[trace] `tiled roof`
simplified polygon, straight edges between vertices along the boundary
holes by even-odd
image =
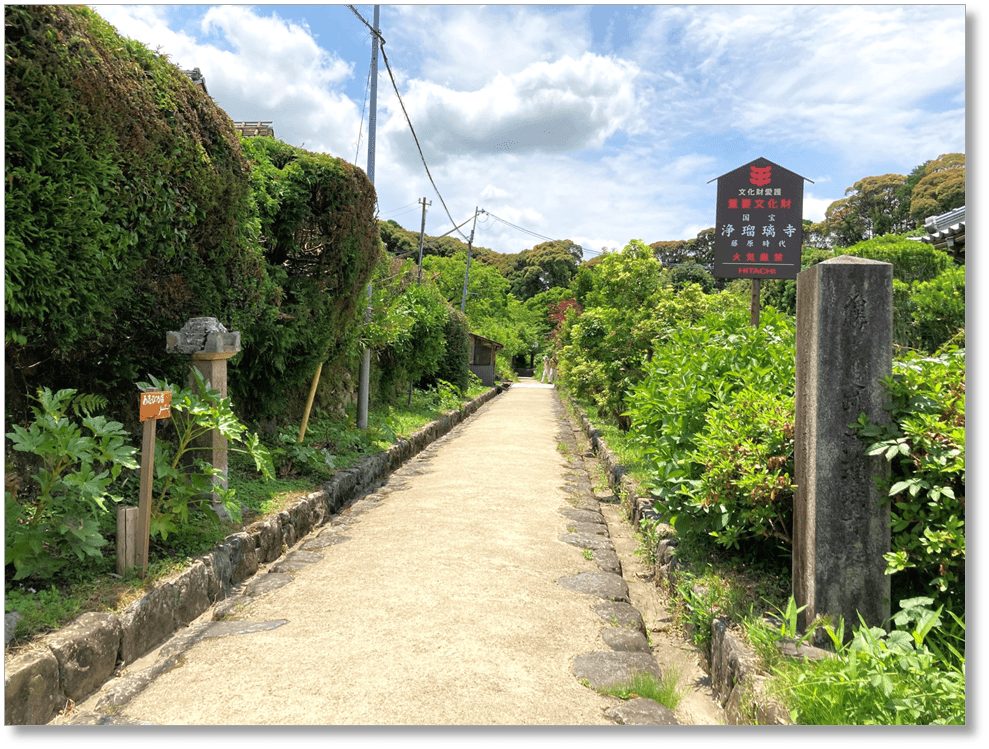
[[[925,221],[925,226],[930,236],[924,237],[923,241],[938,246],[946,246],[951,247],[957,244],[964,247],[966,222],[965,217],[965,206],[958,208],[940,215],[928,217]]]
[[[234,122],[234,128],[244,137],[265,136],[274,137],[275,135],[272,125],[272,121],[250,121],[248,122]]]

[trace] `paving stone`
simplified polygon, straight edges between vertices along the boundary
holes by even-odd
[[[618,628],[638,630],[645,634],[646,630],[642,615],[635,607],[628,603],[609,601],[596,607],[594,612]]]
[[[647,637],[641,632],[635,629],[624,629],[612,627],[601,630],[601,635],[606,645],[613,650],[617,651],[640,652],[650,653],[651,651]]]
[[[604,523],[590,523],[571,521],[567,523],[567,530],[578,535],[595,536],[608,536],[608,526]]]
[[[613,544],[607,536],[567,533],[559,537],[561,541],[583,548],[592,550],[601,549],[613,550]]]
[[[672,711],[668,708],[653,700],[640,697],[629,700],[620,705],[607,709],[605,715],[619,725],[680,725]]]
[[[302,549],[308,551],[313,551],[349,541],[351,537],[331,532],[325,532],[319,536],[308,540],[302,545]]]
[[[572,590],[593,595],[606,600],[628,602],[629,598],[629,593],[627,584],[621,576],[611,573],[599,571],[590,571],[558,579],[557,584]]]
[[[592,689],[601,689],[629,682],[639,673],[648,673],[657,681],[661,681],[661,674],[658,664],[651,654],[640,652],[616,651],[591,652],[576,657],[573,668],[578,679],[587,681]]]
[[[310,550],[305,550],[305,543],[302,549],[293,551],[286,555],[284,559],[271,567],[271,572],[282,573],[287,573],[299,570],[319,561],[323,558],[323,554]]]
[[[562,508],[559,512],[569,519],[577,522],[590,523],[605,523],[603,516],[600,512],[573,508]]]
[[[622,567],[620,559],[614,551],[606,549],[596,549],[591,552],[594,560],[602,571],[618,575],[622,575]]]
[[[287,585],[293,581],[292,576],[284,572],[275,571],[254,578],[244,589],[244,595],[248,597],[255,597]]]

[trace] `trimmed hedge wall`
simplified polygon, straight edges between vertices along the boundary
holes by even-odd
[[[42,385],[106,395],[119,419],[136,422],[135,382],[153,374],[175,380],[185,379],[186,358],[165,354],[165,336],[191,317],[212,316],[242,335],[243,352],[234,358],[230,389],[241,415],[252,417],[276,411],[287,390],[311,376],[318,362],[353,343],[357,303],[381,249],[373,216],[374,189],[364,173],[343,161],[275,142],[251,146],[237,134],[229,117],[177,67],[137,42],[120,37],[111,25],[84,6],[5,6],[5,234],[6,414],[9,421],[29,418],[29,397]]]

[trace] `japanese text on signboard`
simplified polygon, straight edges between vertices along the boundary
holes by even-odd
[[[802,212],[803,178],[765,159],[758,159],[719,178],[717,196],[717,212],[714,257],[714,276],[722,278],[760,278],[795,279],[799,271],[802,237]]]

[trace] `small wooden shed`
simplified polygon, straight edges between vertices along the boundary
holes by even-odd
[[[490,387],[495,385],[495,377],[497,352],[504,347],[501,343],[483,337],[473,333],[469,333],[470,345],[469,370],[480,378],[483,384]]]

